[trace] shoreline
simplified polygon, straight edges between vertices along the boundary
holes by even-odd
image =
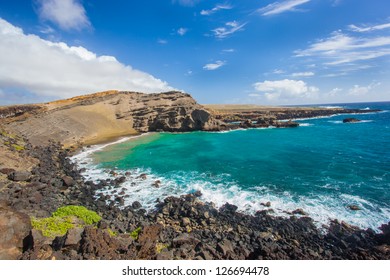
[[[273,207],[260,207],[251,208],[251,211],[236,202],[227,199],[223,201],[225,202],[232,203],[238,206],[239,210],[242,214],[253,215],[257,211],[263,211],[265,210],[270,211],[275,211],[274,213],[270,213],[271,216],[278,217],[289,218],[294,215],[294,211],[303,210],[300,212],[306,212],[305,216],[312,218],[318,229],[329,226],[333,219],[338,219],[343,222],[348,221],[347,217],[340,218],[335,215],[323,216],[329,218],[326,221],[322,218],[316,214],[311,213],[310,208],[311,207],[307,208],[299,204],[303,203],[292,203],[288,209],[282,208],[276,208],[272,209]],[[127,175],[126,191],[123,190],[121,191],[131,196],[131,189],[139,191],[138,188],[138,184],[143,183],[146,189],[153,185],[155,181],[161,181],[166,184],[166,178],[160,178],[160,175],[153,174],[144,170],[139,172],[138,176],[142,173],[148,176],[148,179],[145,183],[134,180],[137,173],[129,177]],[[362,226],[364,222],[349,221],[353,226],[357,226],[365,230],[370,228],[377,232],[381,232],[379,228],[382,222],[375,226],[370,225],[366,226]],[[89,180],[99,181],[113,179],[112,175],[108,173],[111,169],[106,168],[105,172],[96,177],[89,177]],[[240,128],[232,130],[217,132],[205,132],[208,133],[222,133],[233,132],[237,130],[265,129],[263,128],[248,128],[246,129]],[[181,195],[186,195],[192,192],[186,192],[187,189],[183,190],[184,191],[173,192],[170,190],[171,195],[173,195],[177,197]],[[205,203],[212,203],[215,205],[222,206],[221,202],[213,201],[213,199],[200,199]],[[132,174],[134,170],[121,170],[117,171],[114,167],[112,170],[113,171],[117,172],[119,177],[124,175],[125,171],[131,171]],[[153,211],[154,206],[147,205],[148,211]],[[155,193],[152,192],[152,194],[148,193],[150,195],[158,197],[159,192]],[[263,204],[267,203],[267,199],[263,199],[262,199],[261,195],[258,199],[263,200]],[[109,190],[105,190],[107,191],[102,191],[102,194],[109,195]],[[130,182],[134,183],[137,187],[131,186],[133,187],[128,186]],[[323,210],[324,212],[330,211],[326,206]],[[324,118],[330,118],[334,116],[324,116]],[[207,193],[207,197],[211,197],[209,193]],[[310,118],[311,119],[316,119],[320,117]],[[104,169],[99,169],[102,173]],[[344,208],[348,208],[347,203]],[[130,138],[124,141],[131,140]],[[116,145],[116,142],[111,143]],[[144,204],[141,199],[141,204]],[[274,207],[274,202],[271,203]],[[279,201],[277,199],[277,206]],[[139,136],[145,135],[144,133]],[[97,169],[93,169],[95,172]],[[115,197],[111,199],[114,200]],[[146,182],[149,184],[148,186]],[[349,204],[353,204],[352,202]]]
[[[382,225],[380,234],[371,229],[363,230],[340,221],[332,221],[325,232],[318,229],[311,218],[297,213],[288,218],[269,215],[267,211],[258,211],[252,215],[244,214],[237,211],[237,206],[227,203],[217,209],[213,203],[200,200],[202,194],[198,192],[177,197],[169,197],[156,201],[157,206],[154,211],[146,212],[139,203],[134,202],[128,206],[118,207],[124,202],[118,196],[112,201],[98,191],[108,186],[119,194],[126,176],[121,175],[95,183],[84,179],[82,175],[83,171],[68,158],[88,145],[80,145],[78,151],[68,148],[64,148],[54,142],[41,146],[32,146],[25,138],[24,149],[18,152],[21,156],[33,158],[39,163],[29,171],[1,170],[0,195],[1,214],[9,213],[18,220],[17,226],[10,223],[5,223],[6,230],[17,233],[7,246],[14,246],[12,253],[0,254],[0,259],[66,259],[110,259],[114,260],[147,259],[197,259],[201,260],[220,259],[280,259],[317,259],[390,259],[390,223]],[[66,205],[80,205],[99,214],[103,219],[95,225],[69,229],[65,235],[53,237],[46,237],[38,230],[31,227],[31,218],[47,218],[58,208]],[[127,138],[123,138],[100,145],[112,145]],[[145,134],[133,136],[139,137]]]

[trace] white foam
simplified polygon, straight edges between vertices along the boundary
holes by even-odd
[[[345,107],[341,106],[319,106],[319,108],[332,109],[341,109]]]
[[[299,126],[305,127],[312,126],[315,124],[307,123],[300,123]]]
[[[357,196],[335,192],[331,195],[320,195],[316,194],[298,195],[288,192],[276,193],[277,187],[260,185],[249,189],[243,189],[227,174],[223,174],[210,178],[209,174],[193,172],[189,173],[182,172],[160,176],[152,173],[151,169],[130,169],[131,175],[127,176],[127,180],[115,191],[119,192],[123,191],[129,197],[124,197],[125,205],[129,205],[138,200],[147,211],[154,210],[157,198],[161,201],[168,196],[179,196],[201,190],[202,195],[201,200],[208,202],[213,202],[218,209],[227,202],[238,206],[238,210],[253,215],[256,211],[268,209],[261,203],[271,202],[271,207],[274,211],[273,215],[289,217],[294,210],[300,208],[307,212],[319,227],[329,224],[330,220],[338,219],[359,227],[376,229],[382,224],[388,222],[390,215],[390,208],[382,207]],[[87,163],[81,166],[88,169],[83,175],[86,180],[91,180],[95,182],[109,178],[116,178],[109,171],[100,168],[93,164],[91,155],[113,143],[102,145],[98,145],[87,149],[71,159],[78,164]],[[114,201],[113,188],[107,187],[99,192],[110,196]],[[362,210],[358,211],[352,211],[347,207],[351,204],[359,206]],[[321,187],[338,190],[338,187],[330,184],[325,184]],[[127,170],[117,170],[118,176],[123,176]],[[158,189],[152,185],[158,180],[162,182]],[[140,174],[147,174],[146,181],[140,178]],[[126,141],[130,138],[120,139],[120,142]]]
[[[84,148],[82,151],[75,155],[69,158],[74,163],[91,162],[91,160],[90,155],[107,147],[113,145],[125,142],[131,139],[133,139],[141,137],[152,134],[150,133],[144,133],[146,134],[142,134],[134,136],[123,137],[116,141],[103,144],[93,145],[88,148]]]
[[[327,121],[331,123],[340,124],[344,122],[339,120],[338,120],[336,121]]]

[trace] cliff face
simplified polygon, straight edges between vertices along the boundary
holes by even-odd
[[[199,130],[218,130],[222,122],[213,118],[210,113],[195,101],[189,94],[178,92],[171,92],[155,94],[145,94],[133,92],[111,91],[78,97],[39,105],[40,109],[31,113],[27,112],[15,117],[1,119],[6,129],[19,133],[29,139],[33,145],[46,144],[49,140],[59,141],[67,146],[76,143],[90,143],[102,141],[121,136],[151,131],[162,131],[179,132]]]

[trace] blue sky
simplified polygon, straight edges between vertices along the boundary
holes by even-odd
[[[138,1],[116,0],[26,0],[10,1],[0,0],[0,104],[41,102],[111,89],[157,92],[176,89],[188,92],[201,103],[287,104],[309,104],[390,100],[390,2],[386,0],[228,0],[224,1],[188,0],[150,0]]]

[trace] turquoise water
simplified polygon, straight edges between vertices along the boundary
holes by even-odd
[[[218,133],[199,132],[178,134],[164,133],[151,134],[113,145],[102,147],[85,157],[91,159],[89,176],[95,180],[108,176],[108,169],[130,170],[133,174],[124,186],[128,194],[127,203],[138,200],[148,209],[152,209],[157,198],[163,198],[169,195],[179,195],[199,190],[203,193],[203,200],[212,201],[219,207],[226,202],[235,203],[241,211],[252,213],[265,208],[260,204],[270,200],[274,214],[288,216],[290,212],[298,208],[304,209],[319,225],[328,223],[330,219],[339,219],[364,228],[369,227],[375,228],[390,220],[390,112],[390,103],[370,103],[368,104],[348,104],[342,106],[352,108],[378,108],[386,111],[379,113],[365,114],[354,116],[364,121],[360,123],[343,124],[342,119],[351,115],[345,115],[323,118],[300,120],[301,126],[297,128],[281,129],[252,129]],[[141,173],[147,173],[149,178],[145,181],[136,178]],[[362,211],[352,211],[347,207],[352,204],[360,207]],[[151,186],[155,180],[161,180],[161,187],[157,189]]]

